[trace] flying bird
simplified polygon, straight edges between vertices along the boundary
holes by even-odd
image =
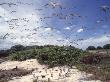
[[[104,5],[102,6],[101,7],[102,11],[106,12],[110,9],[109,6],[105,5]]]
[[[62,5],[60,3],[50,2],[44,5],[46,7],[48,7],[48,6],[53,8],[53,9],[57,7],[61,8],[62,10]]]
[[[3,37],[2,39],[6,39],[6,36],[9,36],[9,33],[6,33]]]

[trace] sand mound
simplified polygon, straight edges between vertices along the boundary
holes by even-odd
[[[87,77],[91,76],[91,74],[87,74],[84,72],[82,72],[76,69],[76,67],[70,68],[66,66],[60,67],[48,68],[47,66],[41,65],[40,65],[36,59],[29,59],[31,60],[21,61],[23,62],[14,61],[10,61],[4,62],[0,64],[0,69],[5,70],[9,70],[15,68],[16,66],[20,69],[33,70],[34,70],[31,74],[24,76],[20,77],[16,77],[12,78],[13,79],[8,82],[33,82],[33,80],[37,79],[38,81],[39,82],[43,80],[47,80],[49,79],[53,82],[99,82],[101,81],[97,81],[91,80],[92,81],[87,80]]]
[[[15,68],[16,66],[21,69],[31,70],[34,69],[43,67],[45,66],[41,66],[36,59],[32,59],[28,60],[19,62],[21,61],[7,61],[0,64],[0,69],[8,70],[11,69]]]

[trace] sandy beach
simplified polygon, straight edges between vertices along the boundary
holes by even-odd
[[[91,76],[91,74],[87,74],[84,72],[79,71],[74,65],[73,68],[70,68],[66,66],[59,67],[49,68],[48,67],[44,65],[40,65],[36,59],[29,59],[31,60],[21,61],[23,62],[15,61],[7,61],[0,64],[0,69],[3,70],[8,70],[16,68],[16,67],[20,69],[33,70],[33,72],[32,73],[25,76],[20,77],[16,77],[12,78],[13,79],[8,82],[32,82],[37,79],[39,82],[43,80],[43,81],[50,80],[53,82],[102,82],[98,80],[87,80],[87,78]]]

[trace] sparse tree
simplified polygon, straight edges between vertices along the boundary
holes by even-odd
[[[110,49],[110,44],[107,44],[102,47],[105,49]]]
[[[95,50],[96,48],[94,46],[90,46],[85,50]]]
[[[105,49],[107,53],[108,54],[109,54],[108,49],[110,49],[110,44],[107,44],[103,46],[103,49]]]
[[[11,52],[16,51],[21,51],[25,49],[26,48],[22,45],[14,45],[16,46],[12,46],[10,49],[10,51],[13,51]]]
[[[97,48],[98,50],[103,49],[101,46],[97,46]]]

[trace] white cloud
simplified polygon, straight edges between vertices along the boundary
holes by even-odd
[[[53,29],[49,28],[45,28],[45,31],[51,31]]]
[[[89,46],[102,46],[106,44],[110,44],[110,37],[108,37],[104,35],[103,36],[97,37],[92,37],[85,40],[79,41],[77,42],[78,44],[77,48],[78,47],[84,49],[85,49]]]
[[[63,29],[67,30],[71,30],[71,28],[69,27],[67,27]]]
[[[28,6],[24,5],[26,6],[19,6],[15,7],[16,11],[17,12],[13,14],[9,12],[12,11],[13,9],[13,7],[8,8],[8,6],[4,7],[1,7],[0,5],[0,9],[1,13],[3,11],[5,12],[2,14],[0,14],[2,17],[2,19],[5,19],[5,21],[4,20],[0,20],[3,22],[0,22],[0,29],[3,29],[1,30],[0,31],[0,36],[2,36],[6,34],[7,33],[11,34],[5,39],[4,40],[0,39],[0,46],[1,46],[0,48],[8,48],[13,45],[15,44],[30,45],[45,45],[49,44],[54,45],[66,45],[68,42],[58,30],[52,30],[54,29],[47,27],[49,28],[39,27],[44,25],[41,24],[41,23],[39,18],[43,16],[37,15],[40,13],[32,9],[35,9],[35,6],[31,5],[33,6]],[[9,29],[10,27],[11,25],[13,28],[14,29]],[[17,20],[11,21],[13,20],[11,19],[19,19]],[[7,19],[8,21],[7,23],[6,21]],[[13,1],[18,1],[16,0],[15,0]],[[26,22],[27,20],[29,22]],[[6,1],[8,0],[4,0]],[[9,9],[10,11],[8,11]],[[24,21],[25,19],[26,21]],[[22,0],[21,1],[22,3]],[[35,29],[37,30],[34,30]]]
[[[84,29],[80,28],[82,29],[78,29],[77,32],[79,33],[84,31]]]

